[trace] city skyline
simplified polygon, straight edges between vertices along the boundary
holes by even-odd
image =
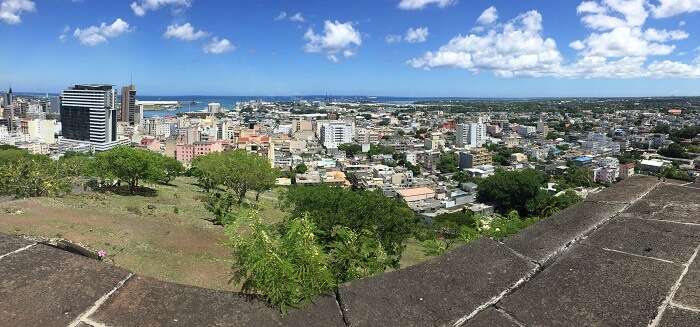
[[[697,79],[700,75],[700,43],[692,31],[700,30],[699,1],[651,0],[610,0],[556,3],[489,1],[416,0],[357,1],[352,6],[335,1],[311,1],[293,4],[276,1],[205,2],[193,0],[102,1],[56,1],[2,0],[0,7],[0,31],[13,51],[5,51],[0,66],[0,86],[12,85],[16,92],[56,93],[74,83],[105,83],[128,86],[132,75],[141,95],[284,96],[323,94],[416,97],[448,97],[669,96],[700,95]],[[80,59],[81,65],[60,64]]]

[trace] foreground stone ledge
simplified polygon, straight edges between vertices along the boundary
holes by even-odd
[[[684,264],[691,258],[700,242],[700,226],[677,224],[659,221],[636,219],[621,219],[612,221],[582,243],[642,256],[652,257],[672,261],[678,264]]]
[[[514,322],[509,319],[504,315],[492,307],[491,307],[481,312],[472,319],[466,322],[462,327],[521,327]]]
[[[59,326],[64,327],[94,305],[97,300],[110,291],[122,280],[130,274],[125,270],[50,247],[39,244],[25,250],[0,259],[0,326],[40,326],[44,327]]]
[[[515,254],[505,246],[489,239],[483,239],[456,249],[443,256],[421,264],[378,276],[355,281],[342,285],[339,289],[340,303],[349,326],[434,326],[449,325],[466,316],[495,298],[532,273],[536,265]]]
[[[698,310],[700,315],[700,257],[697,257],[690,265],[687,273],[684,277],[674,298],[674,302]],[[696,325],[700,327],[700,324]]]
[[[502,301],[498,305],[528,326],[645,326],[656,317],[658,308],[663,303],[682,270],[683,266],[614,252],[605,251],[600,248],[581,244],[577,246],[515,292]]]
[[[334,297],[321,297],[302,311],[293,311],[283,318],[277,309],[269,306],[257,298],[236,293],[206,289],[164,282],[144,277],[133,277],[94,314],[89,319],[110,326],[271,326],[344,326],[341,314]]]
[[[656,186],[662,182],[656,177],[637,175],[615,184],[599,192],[588,197],[585,201],[590,202],[609,202],[632,203],[641,197]]]
[[[631,206],[623,216],[644,219],[648,219],[663,220],[682,223],[700,224],[700,189],[696,189],[685,186],[669,185],[661,185],[652,191],[645,197]]]
[[[6,235],[0,233],[0,256],[2,256],[22,248],[35,243],[30,241],[19,238]]]
[[[625,204],[615,203],[583,202],[566,209],[508,238],[503,242],[510,248],[544,265],[561,252],[575,240],[579,239],[624,209]]]
[[[700,312],[695,312],[671,307],[667,309],[658,327],[696,327],[700,326]]]

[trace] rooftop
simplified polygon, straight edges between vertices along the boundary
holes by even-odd
[[[320,297],[311,305],[282,316],[255,297],[173,284],[135,275],[119,268],[56,248],[21,238],[0,235],[0,320],[0,326],[370,326],[672,326],[700,326],[700,184],[684,184],[647,177],[634,177],[590,197],[585,202],[565,210],[501,242],[483,239],[456,249],[443,256],[415,266],[341,285],[335,294]]]

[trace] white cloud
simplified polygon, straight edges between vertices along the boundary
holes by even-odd
[[[293,22],[298,22],[300,23],[305,22],[305,19],[301,13],[297,13],[290,17],[289,16],[289,20]]]
[[[69,35],[71,28],[69,25],[65,25],[63,29],[60,35],[59,34],[59,39],[61,42],[65,42],[67,39]]]
[[[301,23],[305,22],[306,20],[302,13],[298,12],[293,15],[288,15],[287,11],[282,11],[273,19],[276,21],[288,20],[292,22]]]
[[[154,11],[159,9],[165,6],[172,6],[178,9],[186,8],[191,6],[191,0],[141,0],[132,2],[130,6],[135,15],[139,16],[143,16],[149,11]]]
[[[324,30],[322,34],[316,34],[312,28],[309,28],[303,37],[307,42],[304,48],[306,52],[316,53],[325,52],[330,61],[339,62],[338,54],[342,54],[346,58],[355,55],[357,47],[361,46],[362,42],[361,33],[355,28],[351,22],[342,23],[338,21],[330,21],[328,20],[324,22]]]
[[[186,23],[181,25],[174,24],[168,26],[166,32],[164,33],[164,37],[169,39],[174,38],[186,41],[192,41],[200,39],[207,36],[209,34],[202,30],[196,31],[194,27],[190,23]]]
[[[449,67],[466,69],[475,73],[484,70],[493,71],[495,75],[503,77],[553,75],[560,71],[560,66],[563,60],[554,40],[542,37],[542,15],[536,11],[529,11],[501,26],[496,27],[488,31],[483,35],[470,34],[465,36],[459,35],[437,50],[428,52],[421,57],[411,59],[407,63],[414,67],[427,69],[442,67]]]
[[[664,18],[686,13],[691,13],[700,11],[700,0],[660,0],[652,2],[652,12],[655,18]],[[658,2],[658,4],[654,3]]]
[[[90,26],[84,29],[76,28],[73,35],[81,44],[89,46],[95,46],[107,42],[109,38],[114,38],[130,31],[130,27],[129,24],[120,18],[117,18],[112,24],[108,25],[105,22],[98,26]]]
[[[285,11],[283,11],[274,18],[275,21],[283,20],[287,18],[287,13]]]
[[[428,36],[429,36],[429,29],[426,27],[420,27],[416,28],[409,28],[406,33],[405,38],[406,42],[411,43],[421,43],[426,41]]]
[[[222,54],[228,52],[234,51],[235,47],[228,39],[224,38],[221,39],[217,37],[213,37],[210,42],[204,45],[203,49],[204,53],[211,54]]]
[[[498,18],[498,12],[496,8],[497,7],[492,6],[488,8],[483,12],[482,13],[477,20],[477,23],[483,25],[489,25],[495,22]]]
[[[33,12],[36,10],[36,6],[34,2],[29,0],[2,0],[0,3],[0,21],[4,22],[8,24],[17,24],[21,23],[21,14],[24,12]]]
[[[444,8],[448,6],[456,4],[458,0],[401,0],[398,6],[400,9],[407,10],[415,10],[422,9],[430,5],[435,5],[441,8]]]
[[[398,43],[402,41],[403,40],[403,36],[402,35],[390,34],[392,35],[387,35],[385,38],[386,43],[391,44]]]

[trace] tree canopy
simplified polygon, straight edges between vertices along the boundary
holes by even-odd
[[[480,202],[490,203],[494,205],[496,209],[503,213],[506,213],[511,210],[516,210],[521,216],[526,216],[531,213],[528,207],[528,201],[535,198],[541,191],[541,188],[546,181],[545,176],[539,172],[531,169],[517,171],[498,171],[493,175],[480,181],[477,196]]]
[[[323,185],[321,186],[299,186],[290,188],[283,197],[284,206],[289,208],[292,217],[301,217],[308,216],[317,226],[317,235],[323,244],[330,244],[336,241],[337,231],[333,233],[337,226],[347,228],[359,236],[369,232],[380,242],[389,258],[389,262],[393,267],[397,267],[407,239],[411,236],[418,220],[412,210],[404,203],[395,199],[386,197],[379,191],[358,191]]]
[[[271,189],[280,173],[277,169],[271,167],[269,161],[265,158],[256,154],[251,154],[244,150],[237,150],[219,153],[215,153],[197,158],[193,163],[194,167],[199,171],[200,184],[204,184],[215,187],[222,186],[237,195],[239,205],[243,201],[248,191],[262,192]]]

